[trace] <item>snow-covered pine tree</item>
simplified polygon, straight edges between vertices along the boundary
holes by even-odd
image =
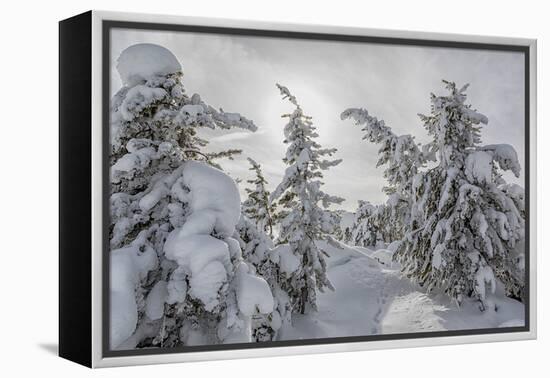
[[[388,196],[388,200],[384,206],[376,212],[376,216],[380,218],[377,222],[369,217],[361,216],[356,220],[363,220],[366,224],[356,224],[356,229],[362,229],[364,233],[371,233],[368,228],[378,222],[379,227],[372,230],[373,235],[381,231],[381,226],[389,239],[387,242],[401,239],[404,235],[404,229],[409,222],[412,199],[412,182],[419,169],[425,164],[428,159],[433,160],[433,155],[429,150],[422,151],[416,143],[412,135],[396,135],[384,121],[370,115],[366,109],[356,108],[348,108],[341,115],[342,120],[350,119],[354,120],[356,125],[362,126],[361,130],[365,132],[363,139],[381,145],[378,152],[379,156],[377,166],[385,166],[384,175],[389,184],[382,189]]]
[[[277,251],[270,236],[265,232],[264,227],[259,227],[258,223],[248,218],[243,212],[239,222],[236,227],[237,231],[235,238],[240,242],[244,260],[252,266],[254,272],[265,280],[270,286],[274,301],[274,307],[273,312],[266,314],[257,313],[253,315],[252,324],[252,335],[255,341],[268,341],[276,339],[278,331],[284,323],[290,323],[291,305],[287,294],[281,287],[280,280],[281,274],[280,265],[280,257]]]
[[[344,199],[329,195],[321,191],[323,171],[340,163],[342,160],[327,160],[324,156],[332,156],[337,149],[323,149],[315,140],[318,135],[310,117],[304,114],[296,99],[286,87],[276,84],[284,100],[288,99],[295,107],[293,113],[282,115],[289,120],[284,129],[284,143],[288,144],[286,155],[283,160],[287,165],[284,178],[271,195],[271,200],[279,199],[279,203],[286,211],[286,216],[282,219],[279,239],[288,244],[288,248],[280,248],[279,254],[286,262],[282,262],[284,281],[282,285],[290,298],[293,313],[304,313],[311,309],[316,310],[316,290],[324,291],[325,288],[333,289],[326,272],[325,252],[317,246],[316,241],[323,240],[336,243],[330,235],[337,226],[338,220],[334,213],[327,208],[332,204],[341,203]]]
[[[412,215],[405,238],[396,252],[397,258],[407,275],[428,288],[441,288],[460,303],[466,296],[480,299],[481,307],[485,309],[487,293],[495,290],[497,279],[504,283],[507,295],[522,299],[524,288],[524,273],[515,251],[524,236],[524,215],[518,207],[518,196],[510,195],[510,188],[503,180],[500,171],[508,170],[519,177],[520,167],[515,150],[509,145],[481,145],[481,125],[488,122],[487,117],[479,113],[466,103],[466,85],[460,88],[451,82],[444,81],[446,89],[450,92],[447,96],[431,95],[431,115],[419,115],[426,129],[433,139],[428,148],[438,156],[438,165],[415,176],[412,184],[413,198]]]
[[[171,52],[159,45],[140,44],[129,47],[120,54],[117,66],[123,85],[112,99],[110,125],[111,143],[110,252],[110,344],[113,349],[130,349],[135,347],[172,346],[244,341],[250,340],[250,315],[259,309],[263,313],[271,312],[273,305],[269,288],[265,281],[253,275],[242,259],[239,244],[232,236],[240,215],[240,197],[235,182],[223,172],[204,162],[195,161],[209,156],[200,150],[207,144],[196,134],[201,127],[257,129],[253,123],[238,114],[219,111],[203,102],[198,94],[189,97],[182,86],[182,66]]]
[[[335,212],[339,219],[339,223],[334,235],[335,239],[344,243],[345,244],[352,244],[352,236],[354,224],[355,217],[355,213],[343,210],[339,210]]]
[[[259,229],[269,234],[270,238],[273,234],[275,205],[271,203],[269,198],[270,194],[266,187],[267,183],[262,171],[260,164],[248,157],[248,160],[251,166],[250,170],[254,172],[255,177],[246,182],[254,186],[251,188],[245,188],[248,197],[243,203],[243,212],[249,219],[254,221]]]
[[[387,224],[387,220],[383,217],[384,213],[384,205],[376,206],[367,201],[359,200],[358,207],[355,213],[354,226],[353,224],[351,239],[351,244],[353,245],[371,248],[377,247],[381,243],[390,241],[384,239],[383,231],[383,227]]]

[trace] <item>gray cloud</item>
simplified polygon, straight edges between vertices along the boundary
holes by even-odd
[[[384,119],[396,132],[415,135],[418,141],[424,143],[429,140],[416,113],[429,113],[429,92],[444,93],[441,78],[471,85],[468,91],[469,103],[489,117],[489,124],[482,131],[484,144],[507,143],[516,147],[522,166],[524,162],[524,126],[523,57],[520,53],[423,47],[235,36],[193,33],[137,31],[117,29],[113,31],[111,56],[116,58],[124,48],[136,43],[149,42],[165,46],[177,56],[184,69],[184,83],[188,92],[199,93],[206,102],[227,111],[236,111],[255,121],[259,128],[257,133],[205,131],[205,135],[211,142],[208,148],[215,152],[229,147],[242,149],[244,154],[233,161],[221,162],[225,169],[234,177],[245,179],[250,176],[246,156],[252,157],[264,166],[265,174],[272,188],[281,180],[285,165],[280,161],[285,151],[282,132],[285,121],[279,116],[293,110],[288,102],[282,101],[275,86],[277,82],[287,86],[298,99],[306,113],[312,116],[320,135],[319,141],[324,147],[338,147],[337,157],[345,161],[325,174],[326,192],[347,198],[342,208],[354,210],[358,199],[365,199],[375,203],[384,202],[382,169],[376,168],[378,147],[361,140],[362,134],[358,127],[340,120],[339,114],[347,107],[365,107],[372,114]],[[111,71],[111,93],[115,92],[121,85],[113,60]],[[506,174],[506,179],[523,184],[523,172],[519,180]]]

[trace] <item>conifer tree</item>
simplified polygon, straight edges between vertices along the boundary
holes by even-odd
[[[514,200],[507,192],[507,186],[500,172],[508,170],[519,177],[520,167],[514,147],[507,145],[481,145],[481,125],[489,123],[487,117],[473,109],[466,102],[466,91],[468,84],[458,89],[453,82],[443,81],[449,94],[445,96],[431,95],[431,113],[420,117],[428,133],[433,139],[428,148],[438,155],[438,165],[416,176],[413,181],[413,200],[412,215],[406,236],[397,251],[397,256],[407,275],[429,288],[440,287],[460,303],[466,296],[480,299],[482,309],[486,304],[487,293],[495,291],[497,278],[504,283],[507,295],[522,299],[524,289],[524,273],[517,260],[515,250],[524,236],[524,216]]]
[[[202,151],[207,142],[197,136],[197,130],[202,127],[226,129],[236,127],[254,131],[256,125],[238,114],[219,111],[202,101],[198,93],[188,97],[182,85],[182,66],[171,52],[159,45],[140,44],[128,47],[119,57],[117,67],[124,86],[112,98],[110,123],[111,145],[111,195],[110,199],[111,221],[109,231],[111,250],[111,313],[110,342],[113,349],[158,346],[164,347],[225,342],[243,339],[250,332],[248,310],[240,307],[240,285],[253,279],[242,259],[238,242],[231,238],[240,214],[240,200],[236,186],[231,178],[209,165],[209,155]],[[261,311],[271,311],[268,302]]]
[[[524,217],[521,192],[505,182],[500,172],[508,170],[519,177],[520,167],[515,150],[509,145],[481,145],[481,125],[489,123],[487,117],[474,110],[465,102],[467,85],[457,89],[455,83],[444,81],[446,89],[451,93],[446,96],[431,95],[431,114],[419,116],[433,140],[421,150],[410,137],[397,137],[380,121],[369,115],[366,110],[348,109],[341,118],[353,118],[365,127],[367,139],[382,144],[380,164],[388,164],[385,175],[393,189],[387,192],[405,199],[411,211],[393,213],[399,220],[403,238],[393,258],[400,262],[406,275],[428,289],[441,288],[459,303],[467,296],[480,299],[481,307],[485,309],[487,293],[495,290],[497,278],[503,282],[507,295],[522,299],[524,289],[524,271],[517,250],[524,237]],[[398,208],[391,194],[387,204],[393,210]],[[436,167],[425,169],[425,163],[429,160],[436,161]]]
[[[385,205],[376,212],[377,221],[369,217],[361,216],[357,221],[365,221],[363,225],[356,222],[356,229],[361,229],[366,232],[375,234],[383,230],[387,235],[387,242],[400,239],[404,236],[404,229],[409,220],[412,201],[412,182],[419,169],[421,169],[428,160],[433,160],[432,154],[421,150],[411,135],[396,135],[384,121],[370,115],[366,109],[356,108],[349,108],[340,115],[342,120],[350,119],[354,120],[356,125],[360,125],[365,133],[362,139],[381,145],[378,152],[379,156],[377,166],[384,166],[384,176],[389,184],[382,189],[388,196],[388,200]],[[378,229],[369,230],[375,223],[379,224]]]
[[[273,230],[275,209],[275,205],[270,202],[270,194],[266,187],[268,183],[264,177],[260,164],[250,158],[247,158],[255,175],[256,176],[252,179],[246,181],[254,187],[252,188],[246,188],[245,190],[249,197],[243,202],[243,212],[249,219],[255,221],[259,229],[268,233],[270,237],[273,235]]]
[[[358,206],[355,216],[351,239],[353,245],[370,248],[377,247],[380,242],[388,242],[384,237],[383,229],[387,221],[383,216],[384,205],[377,206],[373,205],[369,202],[360,200]]]
[[[278,332],[283,325],[290,323],[291,309],[291,305],[287,293],[282,289],[280,281],[281,274],[280,263],[280,258],[271,238],[267,234],[258,224],[250,219],[243,213],[237,227],[237,233],[236,237],[240,242],[244,260],[252,266],[254,272],[265,280],[269,285],[273,296],[274,304],[273,311],[267,314],[255,313],[252,322],[252,335],[254,340],[259,341],[269,341],[277,339]]]
[[[339,220],[337,228],[334,235],[335,239],[346,244],[352,244],[352,236],[354,225],[355,217],[355,213],[350,212],[343,210],[339,210],[334,212]]]
[[[326,288],[333,289],[326,272],[326,263],[324,257],[327,253],[318,247],[316,243],[320,240],[334,241],[330,235],[334,232],[338,220],[328,208],[332,204],[340,204],[344,199],[329,195],[321,190],[323,171],[340,163],[342,160],[327,160],[324,156],[332,156],[337,149],[324,149],[315,140],[318,136],[311,117],[304,114],[296,99],[286,87],[276,84],[283,97],[296,107],[292,113],[283,115],[289,121],[284,128],[284,143],[288,145],[286,155],[283,160],[287,165],[284,178],[271,195],[272,200],[279,199],[279,203],[287,212],[280,225],[280,239],[289,245],[291,257],[298,263],[291,272],[284,273],[283,289],[289,294],[293,312],[302,314],[311,309],[316,310],[316,290],[322,291]]]

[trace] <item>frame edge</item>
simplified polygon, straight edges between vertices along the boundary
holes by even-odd
[[[89,188],[91,163],[90,158],[91,141],[89,137],[91,122],[90,113],[92,106],[90,89],[92,84],[90,59],[91,55],[91,12],[87,12],[59,22],[59,356],[91,368],[90,352],[92,345],[91,313],[91,279],[92,273],[90,264],[91,248],[90,222],[91,218],[90,193]]]
[[[159,363],[169,363],[246,358],[255,358],[303,354],[313,354],[447,345],[473,343],[532,340],[537,338],[536,325],[536,256],[537,252],[536,171],[536,78],[537,40],[530,38],[516,38],[424,32],[417,31],[389,30],[304,24],[274,23],[223,19],[102,11],[92,11],[92,36],[92,96],[93,102],[92,119],[93,159],[92,163],[93,189],[93,234],[94,238],[92,258],[93,272],[93,344],[92,353],[93,367],[110,367]],[[239,349],[220,351],[156,354],[138,356],[106,357],[102,356],[101,307],[101,272],[102,266],[101,239],[96,239],[101,233],[102,210],[98,209],[101,205],[101,147],[102,113],[101,109],[103,88],[101,84],[102,24],[104,20],[126,21],[131,22],[166,23],[235,28],[338,34],[352,34],[393,38],[402,38],[405,33],[407,38],[509,45],[525,46],[529,59],[529,110],[529,141],[530,197],[529,212],[530,232],[529,236],[530,254],[529,268],[530,272],[529,331],[511,333],[440,337],[430,337],[419,339],[404,339],[399,341],[399,345],[395,345],[395,340],[373,341],[336,344],[323,344],[269,348]]]

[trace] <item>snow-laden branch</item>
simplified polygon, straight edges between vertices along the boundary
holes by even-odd
[[[494,144],[490,145],[486,145],[478,148],[479,150],[487,152],[491,154],[494,161],[498,163],[500,168],[505,171],[508,170],[512,171],[516,177],[519,177],[521,169],[517,153],[514,147],[508,144]]]
[[[380,120],[376,117],[370,115],[366,109],[360,108],[350,108],[341,113],[341,120],[352,119],[357,126],[362,126],[361,130],[365,132],[363,138],[372,143],[380,144],[379,159],[377,166],[386,165],[384,175],[388,180],[391,187],[404,188],[408,188],[411,180],[421,167],[425,164],[427,159],[423,152],[415,141],[413,136],[409,135],[397,135],[385,124],[384,120]]]

